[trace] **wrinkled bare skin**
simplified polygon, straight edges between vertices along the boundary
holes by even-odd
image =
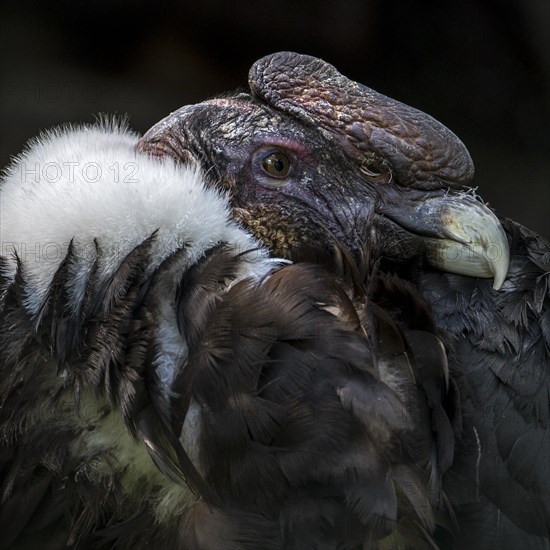
[[[155,155],[169,155],[182,162],[197,161],[205,170],[210,183],[229,191],[235,216],[277,255],[291,258],[298,243],[324,243],[329,249],[335,240],[356,254],[366,246],[374,256],[402,260],[423,256],[436,267],[459,273],[495,278],[495,289],[502,284],[508,265],[507,244],[499,223],[489,210],[478,202],[481,223],[471,228],[462,208],[464,202],[476,202],[475,197],[466,195],[467,185],[473,175],[473,164],[465,147],[453,133],[428,115],[384,96],[346,78],[324,61],[284,51],[262,59],[253,65],[249,77],[251,94],[242,93],[182,108],[154,126],[141,140],[139,150]],[[279,178],[267,173],[263,164],[272,154],[281,155],[288,161],[289,172]],[[484,247],[496,244],[503,252],[500,265],[488,264],[483,257]],[[470,242],[480,246],[482,253],[472,261]],[[430,210],[420,208],[428,192],[432,200]],[[461,260],[450,265],[448,257]],[[468,266],[462,259],[468,255]]]
[[[249,83],[253,94],[277,108],[290,113],[300,120],[318,125],[335,135],[341,145],[352,158],[370,170],[379,170],[384,166],[394,173],[400,184],[419,188],[434,189],[444,183],[448,186],[459,186],[469,183],[473,176],[473,164],[466,148],[452,132],[428,115],[383,95],[342,75],[332,66],[319,59],[282,52],[261,59],[250,68]]]

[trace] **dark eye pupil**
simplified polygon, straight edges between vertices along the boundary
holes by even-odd
[[[276,172],[282,172],[284,168],[284,163],[281,159],[277,159],[273,162],[273,166]]]
[[[272,177],[277,178],[283,178],[287,176],[290,168],[290,163],[288,159],[284,154],[280,153],[272,153],[265,157],[262,162],[262,167],[266,173]]]

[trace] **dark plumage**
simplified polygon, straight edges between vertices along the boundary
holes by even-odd
[[[21,262],[13,280],[2,279],[1,373],[2,507],[0,518],[3,548],[64,547],[226,549],[373,547],[382,539],[393,547],[431,548],[435,526],[450,530],[453,518],[440,481],[452,455],[453,423],[457,423],[454,381],[449,384],[446,357],[427,308],[413,288],[396,277],[364,273],[344,255],[339,263],[329,259],[277,268],[262,281],[244,279],[229,287],[225,282],[235,279],[242,256],[222,242],[189,269],[177,268],[187,248],[178,249],[151,271],[150,253],[156,237],[152,235],[125,256],[112,276],[100,283],[96,275],[102,267],[98,248],[80,304],[67,303],[70,266],[79,256],[73,243],[55,274],[34,331],[28,329],[22,300],[27,280]],[[164,298],[157,290],[167,276],[179,280],[173,308],[181,335],[185,335],[189,353],[179,358],[168,397],[159,382],[155,362],[161,329],[158,312]],[[143,441],[162,475],[154,474],[154,463],[125,464],[121,450],[110,439],[95,447],[90,442],[94,433],[112,430],[143,454]],[[198,495],[159,521],[158,513],[163,497],[188,485]],[[190,411],[197,424],[181,440],[179,434]]]
[[[429,116],[390,99],[344,77],[322,60],[283,51],[255,62],[249,77],[251,94],[237,94],[180,109],[152,128],[140,142],[140,151],[187,161],[194,158],[207,170],[211,184],[229,189],[235,216],[278,254],[292,258],[302,242],[331,243],[335,238],[355,255],[366,246],[384,273],[394,273],[411,283],[429,304],[438,330],[444,335],[451,376],[460,388],[461,425],[455,451],[444,462],[453,464],[443,479],[458,522],[452,536],[441,533],[436,537],[443,548],[548,548],[550,531],[550,246],[542,237],[510,220],[498,220],[467,186],[473,178],[473,165],[466,149],[450,131]],[[425,353],[419,344],[414,351]]]
[[[141,140],[114,126],[54,133],[34,143],[7,173],[1,187],[0,308],[0,529],[2,548],[180,548],[184,550],[380,549],[547,548],[550,525],[549,450],[550,247],[543,239],[511,221],[499,220],[467,187],[474,175],[470,157],[460,140],[431,117],[350,81],[321,60],[285,52],[259,60],[250,72],[251,94],[238,93],[180,109],[155,126]],[[21,163],[58,163],[78,157],[74,182],[22,181]],[[136,164],[137,181],[114,180],[109,166]],[[80,177],[79,165],[94,162],[104,168],[99,182]],[[273,259],[250,234],[292,263]]]

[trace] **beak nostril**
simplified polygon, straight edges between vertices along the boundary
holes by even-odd
[[[378,183],[391,183],[393,179],[393,173],[390,167],[385,160],[374,155],[372,158],[368,158],[363,161],[359,167],[359,171],[370,179]]]

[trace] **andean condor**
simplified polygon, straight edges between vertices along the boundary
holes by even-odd
[[[0,530],[3,547],[88,548],[164,547],[203,550],[273,548],[548,548],[548,353],[549,331],[548,295],[549,247],[541,238],[514,223],[497,219],[466,187],[472,175],[470,156],[456,137],[432,118],[350,81],[321,60],[284,52],[258,61],[251,70],[251,94],[239,93],[181,109],[157,125],[142,140],[116,126],[67,130],[36,140],[8,171],[1,187],[0,468]]]
[[[460,385],[463,426],[451,470],[445,477],[445,490],[453,504],[459,527],[453,538],[455,548],[549,548],[550,528],[550,245],[540,236],[510,219],[498,219],[469,186],[475,170],[467,150],[457,137],[431,117],[350,80],[323,60],[283,51],[256,61],[249,73],[250,93],[235,94],[178,110],[152,128],[141,141],[140,150],[185,161],[188,157],[199,161],[212,181],[229,191],[235,217],[280,256],[293,258],[293,248],[303,242],[331,242],[336,239],[354,253],[366,247],[385,273],[396,273],[413,284],[430,306],[438,329],[443,334],[452,375]]]

